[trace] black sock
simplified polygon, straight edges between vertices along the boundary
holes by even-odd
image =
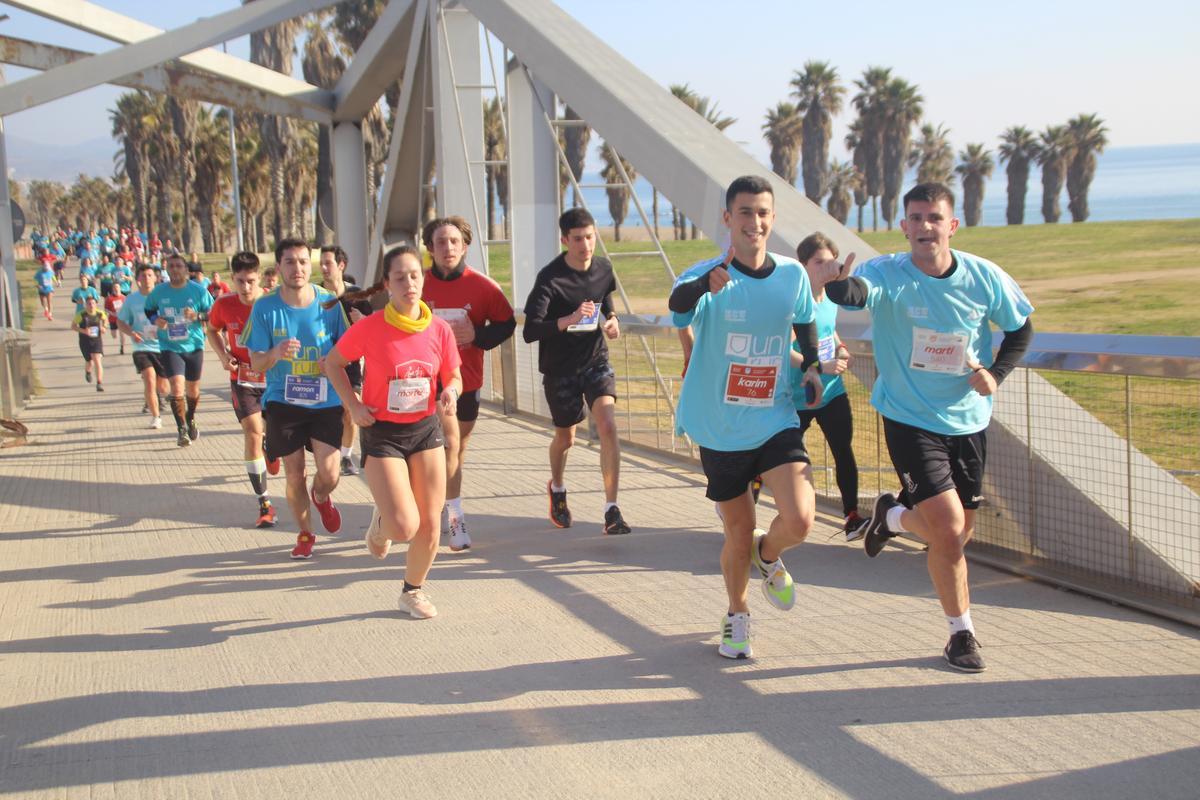
[[[410,584],[406,579],[403,584],[402,592],[409,592],[421,589],[421,585],[414,585]]]
[[[191,422],[194,420],[196,408],[198,403],[199,397],[194,397],[188,396],[186,399],[186,418],[187,422]]]
[[[172,412],[178,428],[186,428],[186,423],[184,418],[185,410],[185,403],[183,397],[171,396],[169,399]]]

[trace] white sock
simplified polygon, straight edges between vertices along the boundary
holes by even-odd
[[[618,503],[612,502],[607,502],[604,504],[603,513],[607,514],[606,513],[612,508],[616,508]]]
[[[946,616],[947,621],[949,625],[951,635],[964,630],[974,633],[974,629],[969,609],[960,616],[956,617]]]
[[[558,492],[565,491],[565,485],[561,484],[556,484],[551,481],[551,491]]]
[[[347,458],[351,456],[352,452],[352,446],[345,446],[340,448],[341,454],[342,456]]]
[[[901,516],[907,509],[902,505],[897,505],[888,510],[885,520],[888,530],[894,533],[902,533],[907,531],[901,523]]]
[[[446,500],[446,508],[450,517],[455,518],[460,518],[463,516],[463,512],[461,502],[461,496]]]

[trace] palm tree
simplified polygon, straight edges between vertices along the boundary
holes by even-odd
[[[120,167],[128,177],[133,192],[135,207],[134,215],[136,224],[143,230],[148,227],[146,150],[148,137],[147,124],[151,111],[151,104],[148,97],[143,91],[124,93],[117,98],[116,107],[109,112],[112,123],[112,135],[122,146]]]
[[[195,213],[200,226],[204,251],[209,252],[220,252],[223,248],[220,238],[221,230],[218,217],[221,205],[228,187],[230,156],[228,128],[229,124],[228,112],[223,109],[215,114],[207,109],[200,109],[195,126],[195,145],[200,157],[196,158],[194,189],[196,201]]]
[[[1036,157],[1041,168],[1043,189],[1042,210],[1043,219],[1047,223],[1056,223],[1061,215],[1060,199],[1065,181],[1067,168],[1072,152],[1072,138],[1065,125],[1047,127],[1041,134]]]
[[[948,140],[949,130],[943,125],[939,125],[935,128],[932,124],[924,124],[920,130],[920,137],[909,152],[908,167],[917,166],[917,183],[937,182],[952,186],[954,178],[954,153]]]
[[[965,150],[959,153],[960,163],[954,170],[963,177],[963,208],[965,224],[969,227],[977,226],[981,220],[986,178],[991,177],[994,167],[994,162],[990,151],[986,150],[982,143],[973,143],[967,145]]]
[[[867,149],[861,144],[862,136],[862,118],[860,117],[852,121],[848,128],[844,143],[847,149],[853,154],[852,160],[861,179],[855,187],[853,192],[854,202],[857,208],[857,232],[863,232],[864,214],[864,208],[870,199],[867,193],[865,176]]]
[[[828,213],[844,226],[847,220],[851,204],[851,194],[860,191],[863,183],[863,178],[857,167],[852,162],[831,162],[828,171],[828,187],[829,195],[827,203]],[[860,203],[860,222],[862,205]]]
[[[793,96],[797,98],[798,112],[803,114],[802,169],[805,191],[809,199],[818,204],[826,189],[827,172],[829,165],[829,144],[832,133],[832,116],[841,113],[845,89],[839,82],[836,68],[831,67],[828,62],[809,61],[804,64],[803,72],[796,72],[791,82]]]
[[[564,151],[568,167],[577,184],[582,178],[592,129],[586,124],[570,124],[562,128],[564,144]],[[570,106],[566,106],[563,119],[579,122],[583,120]],[[578,192],[574,190],[574,206],[578,207],[582,203]]]
[[[864,176],[864,190],[872,201],[872,230],[878,230],[878,199],[883,190],[883,147],[885,123],[884,94],[891,79],[891,69],[882,67],[868,67],[861,78],[854,82],[859,91],[852,101],[858,115],[858,129],[854,147],[854,161]]]
[[[1108,143],[1107,136],[1107,129],[1097,114],[1081,114],[1067,122],[1067,129],[1072,141],[1072,154],[1067,171],[1067,187],[1069,198],[1069,207],[1073,222],[1085,222],[1089,215],[1088,194],[1096,168],[1096,156],[1103,152]]]
[[[1038,145],[1033,133],[1023,126],[1012,126],[1005,130],[1000,137],[999,157],[1002,162],[1007,162],[1006,172],[1007,178],[1007,197],[1006,220],[1009,225],[1023,225],[1025,210],[1025,202],[1031,161],[1037,157]]]
[[[883,192],[881,196],[881,207],[889,231],[897,215],[897,203],[903,183],[910,143],[912,125],[920,119],[923,111],[923,98],[918,92],[917,87],[900,78],[895,78],[888,83],[883,96],[884,129],[883,152]]]
[[[622,166],[631,186],[637,175],[632,165],[622,157],[618,162],[618,155],[611,145],[605,142],[601,148],[601,156],[604,166],[601,176],[605,183],[610,185],[606,190],[608,201],[608,209],[613,222],[615,241],[620,241],[621,227],[628,213],[630,196],[629,186],[627,186],[621,170]]]
[[[322,17],[318,16],[308,23],[307,36],[302,57],[302,72],[307,82],[325,89],[333,89],[345,70],[347,64],[336,51],[328,34],[321,22]],[[328,125],[320,125],[318,130],[317,179],[316,195],[318,209],[326,198],[332,201],[332,180],[331,131]],[[316,243],[321,246],[333,243],[333,232],[325,220],[318,217],[315,232]]]
[[[44,180],[32,180],[28,187],[30,214],[35,221],[39,230],[48,235],[55,226],[55,207],[59,199],[66,193],[62,185],[56,182]]]
[[[790,185],[794,185],[797,177],[803,131],[803,117],[798,113],[797,106],[791,103],[780,101],[774,109],[768,109],[766,113],[766,122],[762,125],[763,135],[769,146],[772,170]]]
[[[269,115],[262,115],[260,120],[261,140],[270,163],[271,175],[270,190],[273,209],[272,231],[277,241],[284,236],[286,205],[284,185],[284,167],[295,136],[294,125],[288,117]],[[252,33],[250,39],[251,62],[287,75],[292,74],[295,49],[295,39],[301,24],[295,17]]]
[[[171,120],[172,128],[178,141],[180,157],[177,170],[180,183],[180,193],[182,200],[182,247],[189,252],[197,250],[197,222],[193,207],[193,187],[196,171],[195,134],[196,121],[199,110],[199,103],[194,100],[180,99],[172,95],[167,97],[167,107]]]
[[[495,95],[490,102],[483,102],[484,160],[490,162],[506,160],[505,128],[503,116],[504,108],[499,97]],[[504,166],[489,163],[485,167],[487,221],[488,225],[488,238],[497,239],[495,213],[498,199],[502,208],[507,209],[507,176]],[[507,213],[505,213],[505,227],[507,227]]]

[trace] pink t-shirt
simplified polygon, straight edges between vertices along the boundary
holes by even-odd
[[[406,333],[389,324],[382,311],[366,317],[353,324],[334,346],[347,361],[365,358],[362,397],[364,404],[375,409],[372,413],[377,420],[400,423],[416,422],[435,413],[437,409],[437,387],[439,380],[444,387],[451,381],[454,370],[460,367],[461,359],[449,324],[435,316],[424,331],[417,333]]]

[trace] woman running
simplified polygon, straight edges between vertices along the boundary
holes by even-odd
[[[422,588],[438,548],[438,524],[447,486],[444,439],[438,412],[454,415],[462,386],[458,348],[449,324],[435,316],[421,299],[424,277],[419,251],[404,244],[385,254],[383,280],[366,290],[345,295],[351,302],[386,290],[390,298],[382,313],[375,313],[354,324],[329,353],[324,366],[327,377],[361,432],[362,465],[376,507],[365,538],[368,551],[378,559],[386,556],[392,541],[410,542],[399,606],[417,619],[433,618],[437,611]],[[353,392],[345,367],[363,357],[364,383],[361,399]],[[439,382],[445,387],[439,399],[434,392]]]

